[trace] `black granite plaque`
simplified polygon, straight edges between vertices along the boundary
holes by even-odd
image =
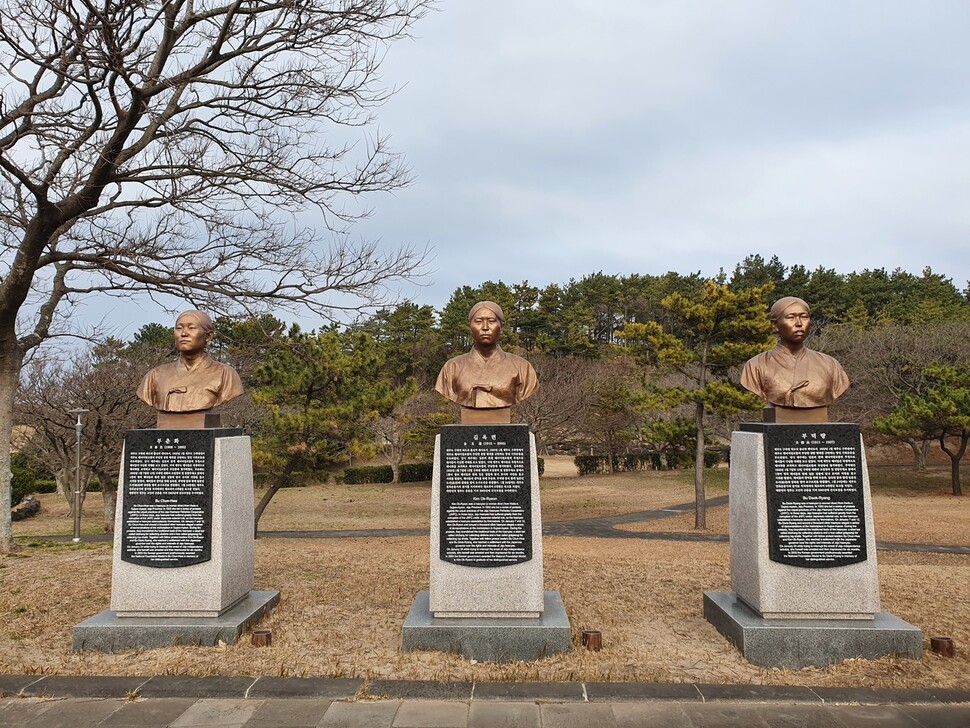
[[[438,468],[440,476],[440,507],[439,511],[440,559],[453,564],[478,567],[500,567],[529,561],[532,557],[531,504],[532,468],[528,425],[450,425],[442,427]]]
[[[772,561],[800,567],[825,568],[859,563],[867,560],[866,527],[860,429],[857,424],[781,424],[763,425],[766,467],[769,549],[769,557]]]
[[[133,430],[126,433],[125,446],[121,548],[121,559],[127,563],[160,568],[181,567],[205,562],[211,559],[213,453],[215,437],[242,434],[240,429],[216,429],[166,430]]]

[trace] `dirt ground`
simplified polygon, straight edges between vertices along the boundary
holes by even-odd
[[[952,496],[919,496],[917,508],[912,497],[876,494],[871,497],[875,530],[878,541],[897,543],[918,543],[957,546],[970,546],[970,503],[964,505],[964,499],[956,499]],[[693,511],[657,521],[649,521],[618,525],[618,529],[636,532],[688,532],[693,530],[695,515]],[[728,509],[725,505],[707,509],[707,532],[728,535]]]
[[[25,547],[0,561],[0,673],[42,673],[124,675],[187,674],[338,676],[466,680],[591,680],[970,688],[970,556],[881,551],[878,555],[882,608],[922,628],[925,637],[948,634],[957,644],[957,657],[946,660],[928,651],[921,660],[851,660],[836,666],[796,671],[753,667],[702,618],[702,592],[729,589],[728,544],[549,537],[544,540],[546,588],[561,591],[573,629],[574,649],[567,654],[511,665],[478,664],[446,653],[402,653],[399,646],[402,623],[417,591],[428,588],[428,538],[259,539],[256,550],[256,589],[280,589],[282,602],[262,623],[273,630],[273,646],[257,649],[245,638],[236,645],[213,648],[177,647],[110,655],[70,652],[71,626],[109,606],[111,551],[110,544],[53,544],[28,536],[71,529],[59,496],[44,496],[45,514],[14,526]],[[266,529],[427,527],[430,495],[427,483],[409,486],[320,486],[283,490],[267,512],[263,525]],[[583,478],[552,475],[542,483],[544,519],[556,520],[644,510],[691,501],[693,487],[691,473],[639,473]],[[970,544],[970,500],[895,485],[879,492],[874,481],[873,507],[878,540]],[[605,648],[596,654],[577,646],[582,628],[601,629]],[[650,530],[692,531],[693,513],[650,524]],[[100,498],[92,493],[85,506],[85,530],[99,531]],[[710,509],[710,531],[726,531],[726,508]],[[724,494],[725,472],[710,477],[709,496]]]

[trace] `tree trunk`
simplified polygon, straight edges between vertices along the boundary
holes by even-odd
[[[968,443],[970,439],[970,431],[963,431],[960,436],[961,443],[959,448],[953,451],[947,448],[945,435],[940,435],[939,442],[941,448],[949,457],[951,461],[951,478],[952,494],[955,496],[963,496],[960,479],[960,463],[966,451]]]
[[[695,454],[695,529],[706,529],[706,499],[704,481],[704,459],[705,447],[704,424],[704,403],[699,401],[695,406],[696,445]]]
[[[117,487],[113,481],[113,477],[110,473],[99,471],[97,476],[101,486],[104,522],[103,528],[105,533],[113,533],[114,529],[117,494]]]
[[[258,537],[258,529],[259,521],[263,513],[279,489],[287,483],[301,456],[299,455],[292,455],[286,464],[283,470],[273,484],[262,497],[254,512],[254,538]]]
[[[62,496],[68,505],[70,514],[73,515],[73,504],[72,500],[73,482],[71,469],[66,467],[56,467],[52,469],[56,485],[56,492]]]
[[[13,426],[13,414],[15,394],[18,387],[20,367],[22,362],[22,353],[12,331],[0,339],[0,552],[11,552],[15,547],[13,536],[11,513],[12,480],[11,463],[11,442]]]
[[[912,449],[914,457],[914,466],[917,471],[921,472],[926,470],[926,459],[930,442],[929,440],[914,438],[904,438],[904,440]]]
[[[38,196],[36,209],[5,275],[0,281],[0,552],[10,552],[16,547],[13,538],[11,514],[11,485],[12,475],[10,464],[14,403],[26,349],[39,343],[46,333],[45,325],[41,323],[35,329],[30,343],[22,344],[17,335],[17,316],[30,291],[39,259],[45,247],[57,230],[65,221],[63,212],[43,198]],[[42,311],[51,301],[43,305]]]
[[[79,487],[80,491],[79,501],[82,507],[87,494],[87,489],[91,479],[91,473],[82,465],[81,471],[79,480],[73,465],[68,467],[59,469],[55,472],[55,480],[63,482],[63,493],[66,501],[69,507],[69,513],[73,518],[75,506],[75,489]]]
[[[106,488],[102,484],[103,515],[104,519],[103,529],[105,533],[113,533],[114,529],[116,508],[117,492],[114,487]]]

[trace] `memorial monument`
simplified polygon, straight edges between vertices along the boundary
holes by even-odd
[[[214,334],[211,319],[200,311],[187,311],[177,318],[174,337],[180,359],[149,371],[138,389],[138,397],[158,411],[158,428],[126,432],[116,512],[110,608],[73,627],[73,649],[112,651],[183,644],[213,645],[233,642],[279,600],[279,591],[253,592],[253,484],[250,439],[238,429],[223,428],[213,408],[242,394],[242,386],[235,370],[212,359],[204,350]]]
[[[469,314],[469,328],[475,344],[470,352],[447,361],[438,377],[435,390],[461,406],[461,424],[445,426],[436,440],[432,488],[429,591],[419,593],[406,619],[402,639],[404,651],[424,648],[457,652],[470,659],[494,661],[529,660],[570,649],[570,628],[560,594],[543,589],[542,535],[538,472],[534,437],[526,425],[511,424],[511,406],[533,395],[538,385],[536,374],[529,361],[501,349],[498,342],[506,319],[500,305],[486,300],[473,306]]]
[[[881,610],[870,492],[864,448],[858,424],[829,422],[828,406],[846,391],[850,383],[841,365],[831,357],[806,348],[812,316],[807,302],[786,296],[771,307],[772,326],[779,338],[778,346],[751,359],[744,367],[740,383],[766,400],[765,423],[744,423],[732,434],[729,497],[729,519],[732,591],[704,593],[705,617],[754,664],[794,668],[832,664],[850,658],[875,658],[887,654],[918,658],[922,653],[922,634],[917,628]]]

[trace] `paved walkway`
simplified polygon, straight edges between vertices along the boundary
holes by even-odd
[[[0,725],[27,728],[150,728],[175,727],[270,728],[467,728],[500,726],[506,728],[581,728],[650,726],[656,728],[704,728],[715,726],[818,728],[849,728],[862,725],[883,728],[966,728],[970,723],[970,690],[901,690],[732,685],[602,683],[466,683],[298,678],[187,677],[183,676],[133,677],[0,676],[0,693],[7,697],[0,699]]]
[[[694,502],[688,502],[659,509],[635,512],[621,515],[545,523],[543,527],[543,535],[551,536],[666,540],[704,542],[728,542],[726,535],[700,532],[638,532],[619,529],[617,525],[660,520],[694,510]],[[430,530],[426,529],[377,529],[326,531],[260,531],[259,538],[305,538],[312,539],[393,537],[404,536],[427,536]],[[970,546],[961,546],[888,542],[878,541],[877,548],[881,550],[909,551],[935,553],[970,554]],[[111,534],[82,535],[82,542],[107,542],[113,539]],[[707,508],[725,505],[728,501],[727,495],[706,500]],[[34,540],[59,541],[71,540],[70,535],[28,537]]]

